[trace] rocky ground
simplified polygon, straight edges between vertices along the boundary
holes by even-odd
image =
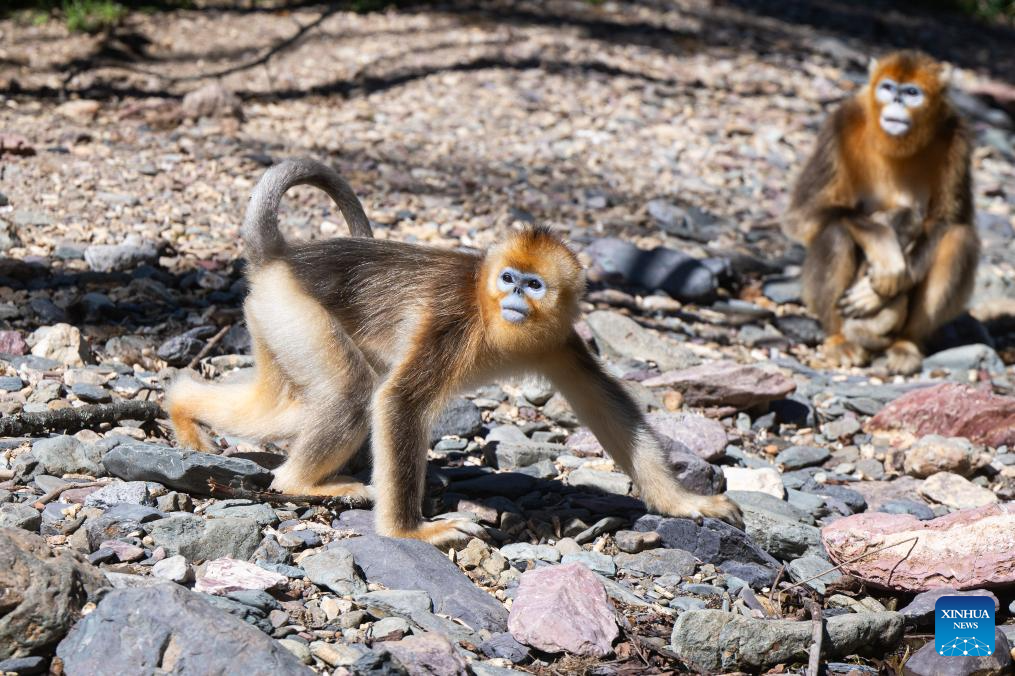
[[[325,7],[135,14],[106,35],[68,35],[60,24],[0,20],[0,612],[0,671],[19,673],[287,673],[537,674],[803,671],[812,656],[830,673],[986,674],[1012,671],[1015,501],[1015,310],[1015,157],[1012,31],[951,16],[904,12],[889,3],[715,3],[684,0],[674,3],[463,3],[360,15]],[[650,415],[684,484],[700,492],[728,491],[744,510],[747,529],[646,515],[631,486],[556,393],[535,379],[493,383],[454,401],[431,436],[428,513],[464,515],[486,526],[490,537],[455,551],[375,536],[366,505],[286,499],[264,492],[284,450],[221,437],[218,455],[177,448],[160,405],[165,385],[183,368],[217,379],[236,378],[251,362],[240,310],[244,289],[237,231],[247,195],[266,165],[294,155],[313,155],[338,165],[359,193],[379,237],[478,248],[527,223],[547,223],[581,250],[592,280],[580,329]],[[790,178],[808,152],[824,113],[863,81],[867,56],[900,45],[919,45],[957,65],[955,98],[975,128],[976,221],[985,245],[970,313],[938,335],[923,373],[910,379],[830,368],[815,350],[823,334],[799,304],[800,251],[778,233]],[[990,597],[997,608],[997,649],[991,658],[940,658],[931,645],[934,600],[947,588]],[[296,189],[281,220],[294,237],[328,237],[344,231],[342,218],[320,193]]]

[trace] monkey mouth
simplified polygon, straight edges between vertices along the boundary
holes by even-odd
[[[521,311],[517,309],[506,307],[502,307],[502,317],[507,321],[513,323],[520,323],[525,320],[527,316],[527,312]]]
[[[908,132],[910,125],[910,121],[900,118],[886,116],[882,116],[880,121],[882,129],[888,134],[892,136],[900,136]]]

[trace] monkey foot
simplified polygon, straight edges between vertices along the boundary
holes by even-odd
[[[374,491],[372,487],[351,479],[345,480],[338,479],[325,484],[309,484],[280,478],[277,473],[271,487],[284,493],[295,495],[310,495],[336,497],[346,497],[367,502],[374,502]]]
[[[448,519],[424,523],[413,529],[387,529],[379,528],[377,532],[394,537],[422,540],[430,543],[442,549],[464,544],[473,538],[487,539],[487,532],[481,525],[464,519]]]
[[[910,375],[919,371],[922,367],[923,355],[919,348],[912,341],[898,340],[886,351],[886,365],[889,372],[895,374]]]
[[[713,518],[721,520],[739,529],[743,529],[744,524],[741,510],[737,504],[724,495],[706,496],[686,493],[678,498],[671,500],[665,505],[649,504],[653,510],[665,515],[674,517],[691,518],[697,520],[704,518]]]
[[[825,341],[822,350],[826,358],[834,364],[842,367],[865,366],[869,361],[869,353],[862,347],[845,339],[845,337],[840,334],[832,336]]]

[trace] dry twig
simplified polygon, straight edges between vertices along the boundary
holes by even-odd
[[[367,499],[345,496],[303,495],[298,495],[251,490],[225,485],[213,479],[208,479],[209,494],[215,497],[220,497],[246,499],[272,504],[301,503],[316,505],[325,505],[338,511],[368,507],[371,503]]]
[[[202,359],[206,357],[222,339],[232,326],[232,324],[227,324],[220,329],[215,335],[211,337],[194,358],[187,365],[187,369],[194,369]]]
[[[812,635],[811,644],[809,650],[809,656],[807,672],[807,676],[819,676],[824,626],[821,605],[811,599],[806,599],[805,604],[810,614],[812,622]]]
[[[77,483],[69,483],[55,488],[41,496],[33,505],[37,509],[43,509],[46,505],[62,495],[63,492],[71,489],[95,487],[100,487],[108,485],[112,481],[108,480]]]
[[[75,408],[64,408],[38,413],[26,413],[0,418],[0,437],[13,437],[27,435],[35,435],[50,432],[74,432],[84,429],[92,429],[104,424],[113,424],[125,419],[148,421],[165,415],[163,409],[155,402],[135,400],[122,400],[108,404],[88,405]]]

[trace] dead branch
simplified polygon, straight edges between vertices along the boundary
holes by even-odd
[[[345,496],[297,495],[253,490],[234,487],[223,484],[213,479],[208,479],[209,494],[215,497],[245,499],[272,504],[299,503],[314,505],[324,505],[336,511],[341,511],[369,507],[371,502],[364,498]]]
[[[33,505],[37,509],[43,509],[46,505],[62,495],[63,492],[71,489],[95,487],[101,487],[111,484],[110,480],[97,481],[77,483],[69,483],[55,488],[41,496]]]
[[[228,331],[232,328],[232,324],[227,324],[220,329],[215,335],[210,338],[195,357],[188,363],[187,368],[192,369],[198,365],[202,359],[206,357],[222,339]]]
[[[155,402],[135,400],[123,400],[108,404],[88,405],[75,408],[64,408],[38,413],[26,413],[0,418],[0,437],[12,437],[42,434],[52,432],[74,432],[84,429],[93,429],[105,424],[114,424],[123,419],[147,421],[166,416],[164,410]]]

